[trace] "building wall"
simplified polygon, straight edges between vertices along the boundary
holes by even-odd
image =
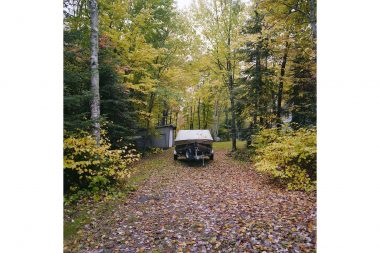
[[[156,130],[156,135],[154,136],[149,135],[147,139],[145,139],[146,134],[146,130],[143,129],[138,132],[138,135],[136,135],[133,141],[136,145],[137,147],[141,149],[148,148],[165,148],[163,149],[169,148],[174,146],[174,142],[175,128],[172,127],[174,126],[167,126],[163,127],[157,127]]]
[[[157,133],[157,135],[156,136],[152,136],[151,139],[152,147],[165,148],[169,148],[173,146],[174,140],[174,132],[173,134],[174,129],[171,127],[161,127],[156,129]]]

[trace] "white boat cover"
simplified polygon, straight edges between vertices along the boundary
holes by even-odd
[[[213,139],[209,130],[179,130],[176,137],[175,141],[175,145],[179,145],[189,143],[195,142],[200,143],[208,143],[208,144],[213,142]]]

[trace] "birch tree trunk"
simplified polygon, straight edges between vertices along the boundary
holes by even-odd
[[[96,139],[97,146],[100,142],[100,105],[99,82],[98,56],[99,29],[98,28],[98,7],[97,0],[89,0],[89,6],[91,18],[90,20],[91,28],[91,35],[90,39],[91,49],[91,60],[90,58],[91,66],[91,91],[92,95],[91,108],[91,119],[93,122],[93,133]]]
[[[317,38],[317,34],[316,19],[316,15],[315,2],[314,0],[310,0],[309,2],[310,6],[310,22],[313,34],[313,38],[315,39]]]

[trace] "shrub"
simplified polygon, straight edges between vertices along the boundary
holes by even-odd
[[[139,160],[140,155],[132,148],[127,146],[122,149],[112,150],[109,140],[103,137],[100,142],[99,146],[96,145],[96,140],[89,134],[83,132],[77,135],[69,136],[64,139],[64,181],[65,193],[71,192],[75,192],[81,189],[88,189],[94,191],[107,188],[110,185],[120,179],[127,178],[130,174],[129,165],[135,161]]]
[[[307,191],[315,189],[316,173],[316,158],[317,154],[316,145],[316,129],[305,129],[301,128],[296,131],[288,130],[274,137],[272,131],[262,131],[263,134],[259,136],[260,144],[256,151],[255,164],[256,170],[267,173],[287,186],[288,189],[293,190],[305,190]],[[268,138],[267,141],[263,139]]]
[[[253,151],[250,149],[243,149],[239,150],[239,149],[233,152],[232,153],[232,157],[237,160],[242,161],[251,161],[251,159]]]
[[[283,136],[293,131],[287,126],[286,126],[280,130],[276,129],[278,128],[274,128],[266,129],[264,128],[259,131],[259,134],[255,135],[252,136],[252,142],[251,147],[252,147],[254,152],[255,152],[259,149],[269,145],[270,144],[277,141],[280,136]]]
[[[163,149],[159,148],[152,148],[151,151],[152,154],[159,154],[163,153]]]
[[[259,149],[269,145],[271,143],[275,142],[279,136],[279,135],[276,129],[272,128],[274,129],[264,129],[260,130],[259,134],[255,135],[252,136],[252,142],[251,147],[252,147],[254,152],[255,152]]]

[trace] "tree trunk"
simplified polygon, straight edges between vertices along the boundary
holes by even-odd
[[[203,121],[204,119],[203,124],[203,128],[206,129],[208,128],[208,118],[209,112],[209,108],[208,106],[207,108],[205,103],[203,103],[203,112],[204,114]]]
[[[201,125],[200,110],[200,97],[198,100],[198,106],[197,110],[198,108],[198,114],[197,112],[198,116],[198,129],[201,129]]]
[[[258,46],[256,50],[255,69],[255,97],[254,102],[255,108],[253,118],[253,126],[252,130],[256,129],[257,127],[257,117],[262,115],[262,113],[260,109],[261,103],[260,98],[261,94],[262,82],[261,71],[262,73],[261,66],[261,59],[262,39],[260,35]],[[254,134],[254,132],[251,133]]]
[[[236,149],[236,123],[235,104],[235,99],[233,91],[233,78],[231,72],[230,72],[228,80],[228,84],[230,92],[231,113],[231,128],[232,146],[232,151],[235,151]],[[230,64],[231,63],[227,64],[230,65]]]
[[[259,40],[258,46],[256,50],[255,73],[256,77],[256,88],[257,104],[256,111],[257,111],[260,116],[261,114],[261,110],[259,109],[260,103],[261,89],[262,83],[262,79],[261,72],[262,74],[261,65],[261,57],[262,43],[262,39],[260,36],[260,42]]]
[[[220,119],[220,110],[218,107],[217,119],[216,134],[217,137],[219,134]]]
[[[229,121],[229,112],[228,112],[229,110],[226,105],[224,112],[225,112],[225,125],[228,130],[230,130],[230,127],[229,124],[230,126]]]
[[[281,103],[282,105],[283,86],[283,81],[285,73],[285,70],[287,59],[289,45],[287,41],[284,54],[282,59],[280,75],[280,79],[277,97],[277,116],[276,114],[277,120],[277,127],[279,128],[281,125],[281,120],[282,108]]]
[[[148,113],[150,116],[151,112],[152,114],[153,108],[155,97],[155,93],[152,92],[150,95],[150,97],[148,107]],[[148,118],[146,122],[146,126],[147,130],[149,129],[150,125],[150,119]],[[159,123],[159,118],[158,120],[158,125]]]
[[[228,54],[227,56],[226,67],[228,78],[227,82],[228,81],[227,85],[229,89],[230,96],[231,110],[231,123],[232,151],[236,151],[236,123],[235,104],[234,85],[233,68],[231,60],[232,59],[231,50],[231,39],[232,33],[231,35],[232,27],[232,2],[230,2],[229,7],[228,31],[227,44]]]
[[[248,133],[246,137],[246,147],[249,148],[251,146],[252,142],[253,125],[253,122],[251,121],[248,128],[249,128],[248,131]]]
[[[91,91],[92,95],[91,108],[91,119],[93,122],[93,134],[96,139],[96,144],[99,145],[100,141],[100,105],[99,82],[98,56],[99,31],[98,24],[98,7],[97,0],[89,0],[89,6],[91,18],[91,36],[90,40],[91,48],[91,58],[90,62],[91,66]]]
[[[189,130],[190,128],[190,119],[189,114],[187,114],[186,121],[186,122],[189,126]]]
[[[315,39],[317,38],[317,34],[316,19],[316,15],[315,2],[314,0],[310,0],[309,2],[310,6],[310,22],[312,30],[314,40]]]
[[[192,110],[192,121],[193,127],[192,125],[193,128],[191,129],[194,129],[195,119],[195,113],[196,109],[194,104],[194,108]]]
[[[276,93],[274,89],[272,90],[271,91],[271,95],[272,105],[271,114],[274,116],[276,116],[276,96],[275,92]],[[271,120],[271,126],[274,126],[276,122],[275,123],[275,118]]]
[[[206,129],[207,125],[206,112],[206,106],[204,102],[203,101],[202,106],[203,122],[203,129]]]
[[[193,113],[192,108],[193,108],[191,104],[190,111],[190,128],[192,131],[193,127]]]
[[[152,92],[150,95],[150,97],[148,105],[148,114],[150,115],[149,118],[146,119],[146,129],[144,139],[144,151],[147,147],[148,140],[149,134],[150,122],[150,118],[153,118],[153,115],[150,114],[152,114],[155,97],[155,93]],[[160,121],[160,116],[158,113],[157,124],[158,126]]]
[[[160,125],[162,126],[166,125],[167,112],[166,109],[163,109],[161,117],[161,121]]]
[[[232,91],[230,95],[231,109],[231,126],[232,144],[232,151],[235,151],[236,149],[236,123],[235,106],[235,102],[234,97],[232,93]]]
[[[219,104],[217,98],[215,101],[214,108],[213,123],[213,127],[214,137],[218,137],[219,120]]]

